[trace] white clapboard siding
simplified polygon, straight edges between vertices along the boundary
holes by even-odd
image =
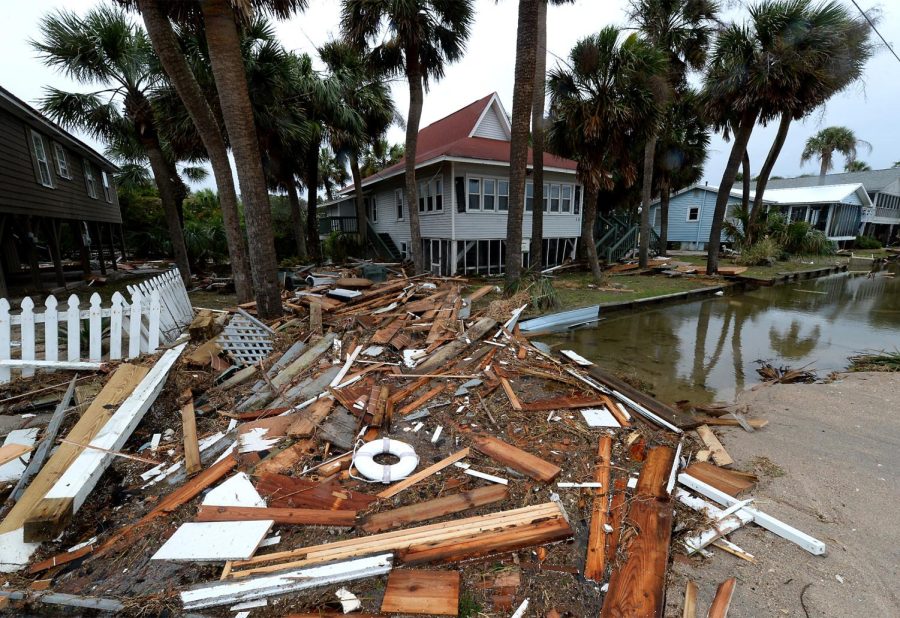
[[[114,293],[107,307],[97,292],[90,296],[87,309],[82,309],[80,299],[72,293],[63,305],[55,296],[48,296],[41,311],[35,311],[35,302],[29,297],[23,298],[16,309],[6,299],[0,299],[0,383],[10,382],[14,370],[24,376],[33,375],[36,368],[64,368],[63,363],[89,362],[96,364],[103,361],[137,357],[141,354],[156,352],[160,345],[171,344],[193,319],[193,310],[177,269],[134,286],[128,286],[130,301],[118,291]],[[64,323],[65,341],[60,340],[60,323]],[[37,351],[43,346],[43,358],[37,359]],[[82,341],[83,334],[87,336],[86,346]],[[36,337],[43,334],[43,342]]]

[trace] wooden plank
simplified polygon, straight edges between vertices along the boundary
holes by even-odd
[[[708,618],[726,618],[728,613],[735,588],[736,582],[736,578],[729,578],[720,584],[717,588],[716,594],[707,615]]]
[[[256,482],[256,488],[265,499],[270,507],[345,510],[356,511],[365,509],[373,502],[377,500],[375,496],[346,489],[333,482],[323,483],[271,473],[262,473]]]
[[[519,411],[523,410],[523,406],[514,391],[508,379],[504,377],[499,377],[500,383],[513,409]]]
[[[424,469],[393,485],[387,489],[377,494],[380,499],[385,499],[390,498],[424,479],[462,459],[468,456],[470,452],[469,448],[465,448]]]
[[[197,433],[195,413],[193,403],[193,395],[190,389],[186,389],[182,395],[187,399],[181,409],[181,413],[183,428],[183,435],[185,466],[186,473],[191,476],[200,471],[201,467],[199,446],[197,437]]]
[[[615,391],[617,391],[650,411],[656,415],[677,426],[691,425],[693,421],[691,417],[636,389],[607,371],[594,364],[583,369],[589,373],[593,379]]]
[[[695,421],[709,426],[741,426],[741,422],[733,418],[724,418],[711,417],[707,418],[697,418]],[[761,429],[768,425],[768,419],[752,418],[744,420],[754,429]]]
[[[401,416],[405,416],[413,412],[438,395],[447,389],[447,384],[441,384],[434,387],[418,398],[409,404],[397,411],[397,414]]]
[[[531,402],[522,403],[520,409],[527,411],[544,411],[566,409],[574,409],[595,407],[606,405],[605,399],[598,397],[575,397],[567,396]],[[617,417],[622,415],[617,409],[613,414]],[[501,377],[501,385],[505,379]]]
[[[12,461],[33,450],[33,446],[11,443],[13,444],[6,444],[0,447],[0,466],[8,462]]]
[[[594,473],[594,481],[600,483],[601,487],[595,490],[590,525],[584,574],[584,578],[599,582],[605,579],[606,561],[607,533],[605,529],[607,524],[609,499],[612,493],[609,484],[611,468],[612,439],[608,436],[602,436],[599,440],[597,458]]]
[[[459,607],[460,573],[455,571],[397,570],[393,570],[389,576],[381,607],[381,613],[402,613],[436,615],[457,616]]]
[[[696,618],[697,610],[697,600],[698,588],[695,582],[691,580],[687,581],[685,593],[684,606],[682,614],[682,618]]]
[[[561,472],[561,468],[512,445],[492,436],[482,435],[477,435],[472,438],[474,448],[497,461],[540,482],[551,483]]]
[[[732,496],[736,497],[754,487],[758,478],[752,474],[722,468],[706,462],[698,461],[690,465],[684,472]]]
[[[713,461],[719,466],[733,465],[734,461],[710,428],[706,425],[697,426],[696,432],[708,449],[710,450]]]
[[[508,496],[508,487],[501,485],[491,485],[467,491],[371,515],[365,519],[361,527],[366,533],[376,533],[463,511],[503,500]]]
[[[490,292],[494,290],[494,286],[486,285],[481,287],[466,298],[466,300],[470,305],[479,299],[490,293]]]
[[[617,478],[613,483],[613,493],[610,507],[609,518],[609,522],[612,529],[607,538],[608,541],[606,554],[610,563],[615,563],[617,559],[618,546],[622,531],[622,526],[627,510],[628,503],[626,502],[627,494],[627,482],[625,478]]]
[[[490,318],[482,318],[467,330],[463,336],[443,346],[418,364],[416,370],[422,373],[427,373],[444,366],[455,360],[468,348],[473,345],[490,332],[497,327],[497,321]]]
[[[665,588],[666,572],[673,521],[673,509],[666,492],[666,487],[675,451],[667,447],[656,447],[650,450],[641,472],[636,489],[636,499],[632,501],[626,523],[636,531],[625,548],[627,555],[625,562],[613,571],[609,583],[609,588],[600,614],[601,618],[616,618],[621,616],[654,618],[664,615]]]
[[[183,343],[166,351],[90,442],[90,446],[104,450],[82,449],[76,458],[31,512],[24,524],[26,542],[50,540],[60,533],[76,511],[80,508],[112,460],[113,455],[105,451],[116,451],[122,448],[134,429],[161,391],[171,368],[187,344]]]
[[[291,416],[300,416],[289,425],[286,431],[287,435],[294,437],[310,437],[322,421],[331,413],[335,400],[331,397],[323,397],[307,408]]]
[[[66,437],[72,443],[89,443],[112,415],[116,407],[124,401],[148,372],[147,368],[123,363],[116,370]],[[0,525],[0,535],[22,528],[26,519],[48,491],[84,449],[71,444],[60,444],[10,511]]]
[[[195,518],[199,522],[267,520],[271,520],[279,524],[302,525],[322,525],[342,527],[350,527],[355,525],[357,513],[351,510],[333,510],[260,507],[218,506],[201,505]]]

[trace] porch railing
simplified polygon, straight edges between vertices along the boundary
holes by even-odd
[[[351,234],[355,234],[359,232],[357,218],[354,216],[338,216],[336,217],[322,217],[318,219],[320,235],[327,236],[334,231]]]

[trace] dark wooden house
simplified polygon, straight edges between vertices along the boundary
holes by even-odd
[[[48,258],[52,262],[57,285],[65,286],[66,275],[61,246],[71,246],[84,274],[91,274],[91,252],[96,249],[102,271],[108,258],[115,264],[114,244],[122,244],[121,215],[113,174],[118,168],[107,159],[0,86],[0,296],[8,296],[8,286],[21,281],[42,289],[40,262]]]

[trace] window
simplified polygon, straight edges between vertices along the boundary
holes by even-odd
[[[564,213],[570,213],[572,204],[572,185],[562,185],[561,190],[561,211]]]
[[[47,152],[45,148],[43,137],[34,131],[31,131],[31,136],[33,153],[37,164],[37,175],[41,185],[52,188],[54,185],[48,158]]]
[[[498,211],[508,211],[509,197],[509,182],[505,180],[500,180],[498,183]]]
[[[365,198],[365,204],[367,213],[367,217],[373,222],[377,222],[377,200],[373,197]]]
[[[64,148],[58,143],[53,143],[55,155],[57,170],[59,176],[66,179],[71,179],[71,173],[70,173]]]
[[[533,183],[527,182],[525,188],[525,212],[532,212],[534,209],[534,197],[534,187]]]
[[[111,187],[109,182],[109,178],[106,172],[102,170],[101,176],[104,194],[106,201],[110,203],[112,202],[112,196]]]
[[[481,210],[481,180],[477,178],[470,178],[468,182],[468,206],[469,210]]]
[[[420,182],[418,188],[418,208],[420,213],[425,212],[426,200],[426,196],[427,192],[425,183]]]
[[[408,257],[408,243],[406,242],[402,242],[401,240],[400,245],[400,251],[401,257],[406,258]]]
[[[576,215],[580,214],[581,209],[581,205],[582,187],[577,184],[574,189],[574,207],[573,211]]]
[[[545,213],[548,212],[550,185],[548,184],[544,184],[543,193],[543,210]]]
[[[694,221],[699,221],[700,215],[700,208],[697,206],[689,207],[687,215],[687,221],[691,222]]]
[[[96,181],[90,163],[86,160],[84,160],[84,174],[88,195],[92,198],[97,199]]]
[[[495,210],[495,201],[496,181],[492,179],[483,179],[483,209],[486,211],[490,210],[491,211]]]
[[[395,192],[395,203],[397,219],[402,221],[404,218],[403,191],[402,189],[396,189]]]
[[[441,178],[436,178],[433,183],[434,206],[435,211],[442,211],[443,207],[443,187]]]
[[[556,213],[560,212],[560,185],[554,184],[550,186],[550,212]]]

